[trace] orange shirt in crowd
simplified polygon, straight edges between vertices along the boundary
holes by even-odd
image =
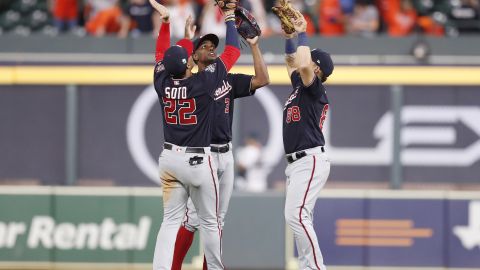
[[[400,0],[376,0],[376,5],[379,11],[381,17],[384,21],[384,22],[388,24],[390,19],[393,18],[394,14],[400,9]]]
[[[98,30],[101,28],[104,28],[105,33],[117,33],[120,29],[120,19],[122,15],[122,10],[117,6],[116,6],[103,10],[99,12],[92,18],[86,23],[85,28],[89,34],[96,35]]]
[[[387,26],[387,30],[389,35],[394,36],[405,36],[411,33],[415,27],[417,18],[417,14],[410,1],[392,0],[377,0],[377,5],[378,5],[383,18]]]
[[[405,36],[411,33],[416,23],[417,15],[415,9],[408,9],[410,10],[399,11],[391,15],[392,16],[388,25],[388,31],[389,35],[394,36]]]
[[[443,36],[444,34],[444,27],[438,24],[429,16],[420,16],[417,21],[419,26],[420,26],[425,34],[435,36]]]
[[[319,15],[320,30],[321,34],[327,36],[335,36],[344,34],[345,31],[344,26],[344,20],[340,4],[338,0],[322,0],[319,6],[319,11],[320,17]]]
[[[55,0],[54,4],[53,13],[54,17],[59,20],[65,21],[69,21],[74,20],[77,18],[78,10],[77,4],[77,0]]]
[[[306,32],[309,36],[314,35],[316,31],[314,26],[314,22],[311,17],[307,14],[303,14],[305,19],[307,22],[307,27]]]

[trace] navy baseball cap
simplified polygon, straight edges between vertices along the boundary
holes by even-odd
[[[317,48],[318,49],[313,49],[311,52],[311,57],[313,62],[318,66],[319,66],[322,71],[323,75],[325,78],[331,75],[333,71],[334,67],[333,61],[332,60],[329,54]]]
[[[186,49],[178,45],[174,45],[167,49],[164,56],[163,63],[166,70],[171,76],[180,76],[184,74],[187,68],[188,58],[188,53]]]
[[[214,47],[218,47],[219,41],[219,39],[217,35],[213,34],[207,34],[205,35],[200,37],[194,40],[193,44],[194,44],[193,48],[193,52],[195,52],[200,46],[204,41],[210,41],[216,46]]]

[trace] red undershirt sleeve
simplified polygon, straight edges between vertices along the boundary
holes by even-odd
[[[163,59],[165,51],[170,47],[170,24],[169,22],[165,23],[164,21],[161,26],[159,32],[156,43],[155,59],[156,61],[157,62]]]
[[[225,65],[227,72],[230,71],[230,70],[239,58],[241,53],[239,49],[237,47],[230,45],[226,45],[224,51],[220,57],[220,58]]]

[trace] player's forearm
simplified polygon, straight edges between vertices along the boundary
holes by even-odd
[[[237,32],[235,25],[235,14],[232,12],[228,12],[230,13],[226,13],[225,17],[226,29],[226,45],[228,45],[238,48],[236,49],[240,49],[239,40]]]
[[[258,44],[256,44],[251,46],[251,50],[253,58],[255,75],[253,80],[252,81],[251,90],[254,90],[269,84],[270,82],[268,71],[267,67],[264,60],[260,49]]]
[[[304,85],[309,85],[315,79],[315,74],[312,67],[311,54],[310,48],[307,43],[308,43],[306,34],[307,33],[303,32],[298,34],[298,45],[296,55],[296,61],[298,64],[298,69],[297,69],[300,74],[301,79]]]
[[[291,69],[295,69],[296,67],[296,62],[295,64],[297,46],[295,42],[294,37],[290,37],[285,40],[285,61],[287,66]]]
[[[237,33],[234,20],[235,20],[234,14],[232,12],[231,15],[226,15],[225,19],[226,25],[226,45],[224,51],[220,57],[226,67],[228,72],[232,68],[240,56],[239,42]]]
[[[170,46],[170,26],[169,22],[163,22],[160,28],[158,36],[156,42],[156,47],[155,58],[156,62],[162,60],[165,52]]]
[[[304,33],[299,33],[298,38],[298,46],[296,52],[296,59],[298,64],[298,68],[302,69],[303,68],[310,67],[311,65],[311,56],[310,49],[308,45],[307,36],[306,38],[306,33],[302,32]]]

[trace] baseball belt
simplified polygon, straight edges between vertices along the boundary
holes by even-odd
[[[186,147],[185,149],[185,153],[193,153],[204,154],[205,152],[203,148],[201,147]],[[164,143],[164,149],[168,150],[172,150],[173,149],[173,145],[168,143]]]
[[[300,159],[306,156],[307,155],[306,151],[299,151],[291,154],[286,155],[287,162],[290,164],[291,163],[295,162],[295,161]],[[323,145],[321,148],[322,153],[326,152],[325,151]]]
[[[211,152],[220,153],[227,153],[230,149],[230,148],[229,144],[225,144],[227,145],[219,146],[211,146]]]

